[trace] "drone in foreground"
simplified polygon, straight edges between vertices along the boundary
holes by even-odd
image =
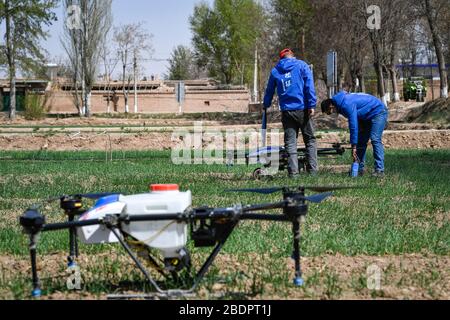
[[[350,187],[307,187],[229,190],[229,192],[246,192],[264,194],[282,193],[282,198],[279,202],[246,206],[238,205],[227,208],[192,208],[192,195],[190,191],[181,192],[178,185],[152,185],[149,193],[128,196],[114,193],[86,194],[56,197],[47,201],[58,201],[67,218],[67,222],[49,224],[37,205],[26,211],[20,218],[20,223],[29,239],[33,287],[32,296],[39,298],[42,294],[37,265],[37,247],[40,234],[53,231],[69,230],[69,250],[68,263],[69,267],[75,266],[79,252],[78,243],[91,244],[108,244],[119,243],[155,290],[154,296],[165,297],[180,297],[193,294],[199,285],[232,233],[241,221],[250,220],[292,223],[293,237],[293,258],[295,262],[295,274],[294,285],[300,286],[304,284],[300,262],[300,226],[308,211],[308,202],[320,203],[333,195],[331,191],[354,188]],[[189,229],[190,239],[196,248],[213,247],[212,252],[199,270],[195,272],[192,266],[190,253],[187,248]],[[175,290],[170,290],[159,286],[175,280],[184,287]],[[95,206],[88,209],[84,209],[83,199],[96,200]],[[160,281],[156,281],[149,269],[153,269],[162,277]],[[304,195],[307,190],[321,193],[310,196]],[[182,275],[188,274],[189,281],[179,281]],[[276,209],[281,209],[283,213],[272,213]]]

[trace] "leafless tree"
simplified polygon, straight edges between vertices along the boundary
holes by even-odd
[[[103,66],[103,73],[102,77],[105,84],[104,90],[106,94],[107,109],[107,113],[111,113],[112,92],[111,94],[112,88],[112,78],[116,68],[119,62],[119,59],[117,55],[113,50],[110,44],[109,40],[103,42],[101,46],[100,52],[100,56]]]
[[[400,101],[400,95],[397,82],[398,74],[396,65],[399,58],[399,46],[401,38],[408,36],[407,31],[411,25],[414,25],[414,13],[408,0],[399,0],[393,7],[389,9],[392,17],[389,24],[384,25],[389,31],[386,35],[386,65],[385,67],[389,74],[390,79],[392,83],[393,97],[393,101],[396,102]]]
[[[314,66],[316,78],[326,80],[326,55],[329,50],[337,51],[339,59],[339,77],[340,87],[354,91],[365,91],[364,74],[367,70],[367,62],[372,63],[377,79],[378,95],[387,103],[389,99],[389,92],[391,87],[394,101],[398,101],[400,97],[398,82],[399,78],[397,65],[399,61],[414,65],[431,59],[429,47],[441,43],[436,51],[440,57],[438,61],[440,66],[441,78],[446,78],[445,69],[445,57],[450,58],[450,0],[422,0],[418,1],[398,0],[300,0],[294,1],[282,0],[266,0],[265,10],[268,16],[259,46],[263,74],[267,74],[278,59],[275,52],[285,46],[300,48],[304,45],[307,54],[298,56]],[[444,79],[441,90],[443,95],[447,90],[447,83]],[[296,21],[302,14],[308,18]],[[296,9],[292,17],[290,8]],[[302,30],[306,30],[303,38],[302,34]],[[429,15],[430,11],[433,15],[428,19]]]
[[[114,34],[114,41],[116,45],[118,54],[122,68],[122,79],[123,93],[125,101],[125,113],[129,113],[129,94],[132,80],[137,78],[138,61],[151,56],[153,50],[151,40],[153,36],[145,30],[142,22],[131,24],[123,25],[115,29]]]
[[[81,82],[81,105],[79,104],[77,92],[76,104],[80,113],[90,118],[91,112],[91,98],[92,88],[95,82],[100,58],[100,49],[108,34],[112,25],[112,0],[64,0],[67,15],[67,21],[65,25],[65,37],[63,40],[64,46],[74,68],[74,80],[75,91],[78,91],[80,82]]]
[[[449,11],[450,4],[450,0],[441,0],[437,1],[433,0],[422,0],[422,5],[424,12],[426,18],[428,22],[435,49],[435,51],[438,62],[440,77],[440,94],[442,98],[448,98],[448,84],[446,66],[443,43],[441,32],[438,27],[439,22],[442,16],[445,16],[445,13]]]
[[[333,19],[335,26],[339,26],[339,34],[334,36],[335,40],[334,44],[334,48],[338,53],[341,58],[340,68],[340,88],[342,89],[343,85],[346,81],[346,74],[348,72],[352,83],[350,87],[352,91],[365,91],[364,76],[364,65],[366,57],[370,55],[370,51],[369,30],[364,20],[358,12],[360,4],[359,1],[351,1],[339,0],[337,1],[330,1],[329,5],[333,5]],[[335,28],[330,29],[335,30]]]
[[[373,53],[373,62],[377,78],[378,94],[387,105],[388,101],[388,92],[386,84],[386,75],[391,78],[395,99],[399,98],[398,88],[397,85],[396,58],[398,55],[398,43],[400,36],[400,30],[407,24],[408,20],[407,14],[409,5],[409,1],[401,0],[374,0],[369,2],[365,0],[361,2],[362,6],[359,11],[365,18]],[[371,26],[370,21],[378,17],[378,26]]]
[[[61,39],[61,43],[67,55],[70,65],[70,72],[73,89],[73,95],[74,103],[79,115],[83,116],[83,106],[82,97],[80,94],[80,85],[83,81],[80,55],[81,47],[81,33],[77,24],[82,22],[74,20],[72,24],[67,20],[64,26],[64,32]],[[64,0],[65,17],[69,18],[70,15],[78,13],[72,11],[79,6],[79,0]],[[75,15],[74,19],[81,19],[81,16],[77,17]]]

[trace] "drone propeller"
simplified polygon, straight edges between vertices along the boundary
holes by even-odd
[[[247,212],[261,211],[274,209],[278,209],[282,208],[287,205],[286,199],[285,201],[277,203],[251,206],[244,208],[244,211]],[[311,196],[296,196],[295,199],[297,201],[306,201],[319,204],[328,198],[334,195],[330,192],[327,193],[318,194]]]
[[[68,195],[63,195],[56,197],[50,198],[44,201],[44,203],[51,203],[56,201],[60,201],[65,198],[68,197],[79,198],[83,198],[87,199],[96,200],[106,197],[116,195],[122,194],[123,193],[119,193],[115,192],[117,193],[88,193],[84,194]]]
[[[86,194],[75,195],[75,197],[85,198],[87,199],[96,200],[110,196],[119,195],[123,193],[88,193]]]
[[[280,187],[278,188],[270,188],[252,189],[236,189],[228,190],[225,192],[240,193],[254,193],[268,195],[278,192],[282,191],[286,188]]]
[[[301,187],[301,189],[308,190],[316,192],[327,192],[345,190],[352,190],[361,189],[365,189],[368,187],[362,186],[341,186],[343,187],[335,186],[307,186],[305,187]]]
[[[326,193],[316,194],[316,195],[305,197],[305,200],[313,203],[317,203],[318,204],[322,202],[328,198],[333,196],[333,194],[332,192],[328,192]]]
[[[243,189],[227,190],[227,192],[248,193],[254,193],[268,195],[282,191],[292,189],[289,187],[274,187],[276,188],[272,188],[250,189]],[[340,187],[332,186],[320,187],[308,186],[306,187],[300,187],[297,189],[302,190],[307,190],[317,192],[326,192],[344,190],[356,189],[365,188],[360,186],[354,187]]]

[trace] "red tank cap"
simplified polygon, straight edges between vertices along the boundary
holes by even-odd
[[[152,184],[154,185],[150,185],[150,188],[151,192],[166,192],[175,191],[179,191],[179,185],[173,184]]]

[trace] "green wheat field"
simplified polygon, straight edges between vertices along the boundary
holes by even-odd
[[[351,163],[350,156],[322,161],[322,173],[317,177],[303,176],[299,183],[306,185],[363,186],[368,188],[336,192],[334,197],[321,204],[311,204],[308,219],[302,227],[302,261],[306,285],[302,288],[293,287],[292,236],[290,224],[259,222],[242,222],[227,244],[197,293],[199,299],[344,299],[348,298],[427,299],[450,298],[450,150],[436,151],[388,151],[386,160],[387,176],[383,179],[374,178],[369,175],[353,180],[346,175],[347,164]],[[254,204],[281,200],[280,193],[270,196],[228,193],[226,189],[293,185],[284,172],[270,180],[258,181],[251,180],[254,167],[216,165],[176,166],[171,163],[170,152],[115,152],[112,162],[106,162],[103,152],[0,152],[0,299],[28,299],[31,291],[30,266],[28,259],[27,238],[22,232],[18,222],[19,216],[34,203],[58,195],[91,192],[122,192],[128,194],[147,192],[149,183],[176,183],[184,190],[192,190],[194,206],[228,206],[236,204]],[[81,246],[79,262],[83,281],[81,291],[67,290],[66,256],[68,249],[68,232],[41,234],[39,248],[39,270],[42,278],[43,298],[64,299],[105,299],[107,294],[150,292],[150,288],[119,246]],[[367,285],[367,267],[374,264],[383,269],[381,290],[370,290]],[[46,206],[44,211],[48,222],[64,221],[64,216],[55,204]],[[207,249],[197,249],[190,245],[195,265],[199,266],[208,253]]]

